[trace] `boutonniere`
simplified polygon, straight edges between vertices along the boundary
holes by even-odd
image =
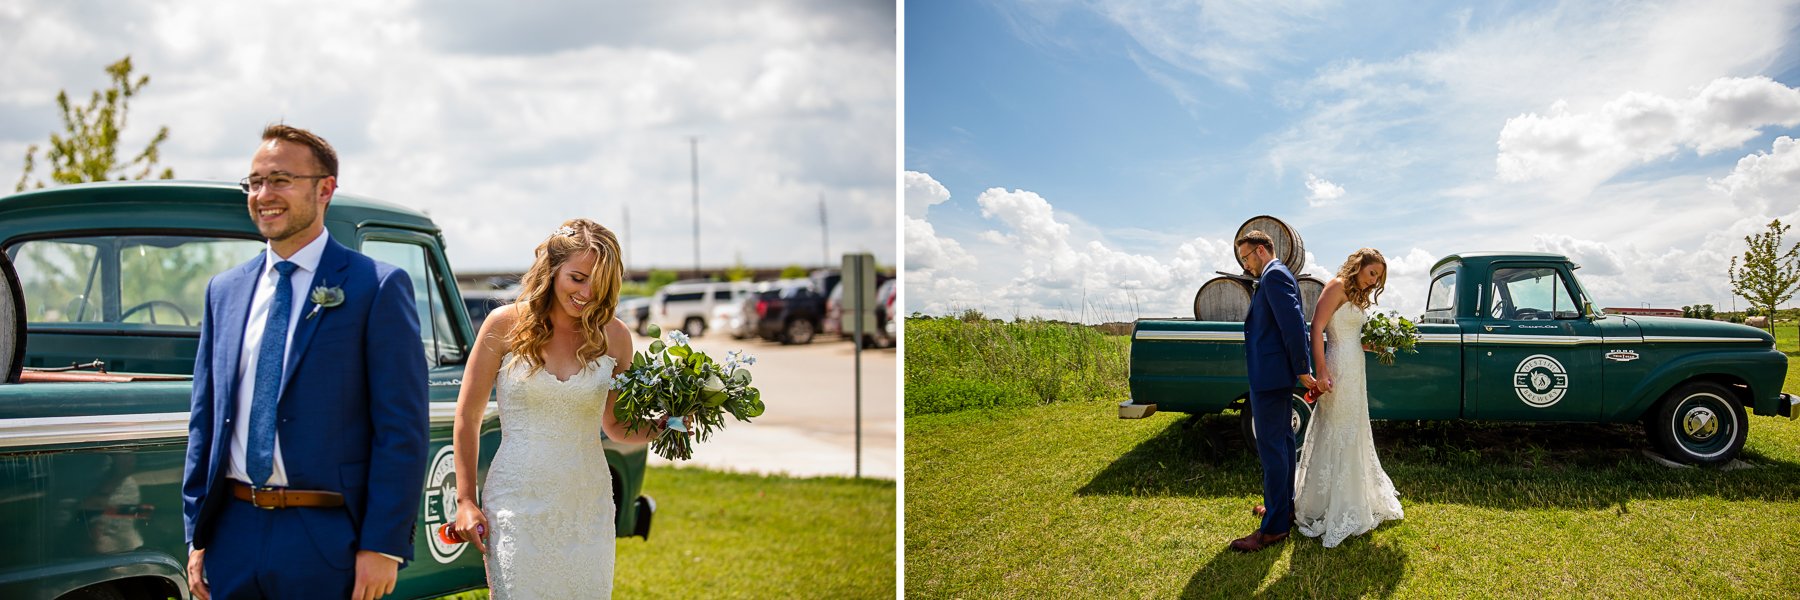
[[[339,287],[332,287],[320,284],[311,291],[310,298],[314,305],[313,309],[304,317],[309,319],[318,314],[322,308],[331,308],[341,305],[345,298],[343,290]]]

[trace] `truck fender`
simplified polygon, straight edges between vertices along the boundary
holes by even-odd
[[[1772,354],[1765,350],[1746,352],[1725,350],[1695,354],[1678,358],[1662,365],[1640,381],[1603,420],[1610,422],[1621,422],[1638,420],[1655,406],[1668,391],[1685,382],[1694,379],[1711,379],[1730,386],[1735,385],[1753,386],[1752,382],[1756,380],[1755,373]],[[1752,407],[1760,392],[1752,387],[1746,396],[1740,395],[1738,399],[1747,408]]]
[[[0,574],[0,597],[11,599],[40,600],[55,600],[75,590],[102,583],[141,579],[161,580],[175,597],[187,598],[188,594],[185,562],[177,562],[175,558],[159,552],[139,551],[29,568]]]

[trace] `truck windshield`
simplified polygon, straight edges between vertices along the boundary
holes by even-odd
[[[179,235],[106,235],[33,240],[10,246],[6,251],[18,272],[25,299],[28,325],[67,329],[92,328],[197,331],[203,310],[205,289],[212,276],[251,259],[266,247],[261,240]]]
[[[1580,316],[1578,305],[1562,280],[1558,270],[1551,267],[1500,268],[1494,272],[1490,297],[1492,302],[1490,315],[1495,318],[1509,320],[1547,320],[1559,318],[1574,318]]]

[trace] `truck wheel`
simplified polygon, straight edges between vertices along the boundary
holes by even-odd
[[[1691,382],[1675,388],[1657,406],[1648,422],[1648,434],[1653,444],[1669,458],[1683,463],[1713,465],[1729,462],[1741,451],[1747,436],[1747,422],[1745,410],[1732,392],[1720,384],[1709,382]]]
[[[700,317],[689,317],[685,322],[683,328],[683,332],[691,338],[699,338],[705,333],[706,327],[705,323]]]
[[[1304,441],[1304,437],[1313,415],[1313,407],[1305,402],[1300,393],[1290,394],[1290,407],[1291,413],[1290,424],[1295,434],[1296,450]],[[1240,411],[1240,420],[1247,447],[1254,454],[1256,450],[1256,431],[1249,407],[1249,403],[1247,399]]]
[[[784,333],[783,342],[787,344],[808,344],[813,340],[815,332],[812,321],[802,318],[790,320],[787,324]]]
[[[26,338],[26,309],[19,280],[10,260],[0,252],[0,383],[16,382],[21,374]]]

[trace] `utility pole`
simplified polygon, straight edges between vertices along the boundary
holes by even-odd
[[[695,278],[701,277],[700,229],[700,211],[698,201],[698,177],[697,136],[690,136],[692,175],[693,222],[694,264]]]
[[[819,193],[819,211],[822,233],[822,268],[827,268],[831,265],[829,249],[829,233],[827,221],[827,214],[822,192]]]
[[[627,259],[633,255],[630,249],[632,238],[630,232],[630,228],[629,209],[628,205],[622,205],[623,217],[623,232],[625,239],[621,259],[621,266],[624,271],[629,271],[629,263]]]

